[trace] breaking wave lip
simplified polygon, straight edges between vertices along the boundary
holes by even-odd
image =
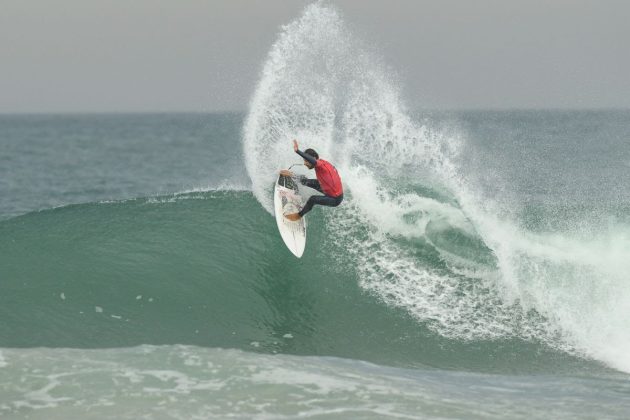
[[[11,215],[6,218],[0,218],[0,222],[9,220],[29,214],[59,209],[72,206],[95,203],[98,204],[116,204],[141,200],[145,200],[152,203],[166,202],[170,200],[171,202],[183,199],[202,198],[202,196],[193,197],[193,194],[199,194],[215,192],[252,192],[251,184],[234,183],[227,179],[218,183],[209,183],[204,186],[199,186],[188,188],[173,192],[167,193],[157,193],[117,199],[113,198],[102,199],[91,202],[69,202],[47,207],[39,208],[17,214]]]
[[[67,207],[91,204],[117,204],[144,201],[150,204],[173,202],[190,199],[205,199],[209,197],[204,193],[221,192],[252,192],[251,185],[239,184],[235,184],[227,180],[214,185],[212,184],[184,189],[170,193],[160,193],[144,195],[140,195],[135,197],[116,199],[111,198],[98,200],[91,202],[64,203],[53,206],[40,208],[9,216],[8,218],[0,219],[0,223],[31,214],[66,208]]]
[[[570,232],[555,236],[525,232],[511,216],[513,210],[483,196],[462,170],[462,146],[467,140],[457,132],[448,134],[411,120],[390,71],[354,37],[335,8],[319,2],[306,7],[302,15],[282,29],[266,60],[243,130],[244,157],[254,196],[268,212],[272,213],[270,188],[277,170],[294,159],[289,141],[295,137],[338,165],[348,194],[343,206],[326,213],[328,233],[345,238],[337,251],[350,257],[359,271],[360,285],[390,305],[399,306],[444,336],[463,339],[517,337],[543,341],[552,347],[602,361],[630,373],[630,341],[623,325],[630,320],[630,294],[626,282],[630,266],[622,257],[630,253],[630,242],[622,235],[611,234],[603,238],[582,238]],[[427,227],[440,221],[480,240],[489,254],[481,268],[442,249],[427,235]],[[434,200],[417,193],[401,194],[394,180],[403,177],[413,183],[414,179],[450,191],[452,202]],[[423,263],[412,248],[399,241],[398,237],[421,239],[435,246],[445,265],[439,269]],[[461,274],[474,272],[474,279]]]
[[[181,195],[185,194],[203,192],[226,191],[238,191],[243,192],[252,191],[251,185],[247,185],[239,183],[234,183],[229,180],[225,180],[215,184],[209,184],[205,186],[200,186],[186,189],[173,193],[176,195]]]

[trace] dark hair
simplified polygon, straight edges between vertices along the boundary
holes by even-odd
[[[316,151],[310,148],[304,151],[304,153],[309,155],[315,158],[315,159],[319,159],[319,156]]]

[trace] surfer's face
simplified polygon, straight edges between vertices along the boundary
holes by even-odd
[[[309,169],[313,169],[313,167],[308,161],[304,160],[304,165]]]

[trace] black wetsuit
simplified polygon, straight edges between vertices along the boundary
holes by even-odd
[[[336,197],[329,196],[324,193],[321,187],[320,182],[316,179],[307,179],[304,175],[299,178],[300,183],[310,188],[312,188],[324,194],[323,196],[318,195],[314,195],[309,198],[299,214],[302,217],[311,210],[314,205],[320,205],[334,207],[338,206],[343,200],[343,193]],[[297,149],[296,153],[298,154],[310,163],[314,168],[317,162],[317,160],[313,157]]]

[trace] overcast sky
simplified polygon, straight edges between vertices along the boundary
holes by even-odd
[[[214,111],[225,110],[246,110],[265,58],[282,25],[298,17],[308,1],[296,0],[99,0],[0,0],[0,113],[39,112]],[[402,83],[404,99],[415,108],[630,108],[630,0],[586,0],[477,0],[333,0],[348,24],[396,70]]]

